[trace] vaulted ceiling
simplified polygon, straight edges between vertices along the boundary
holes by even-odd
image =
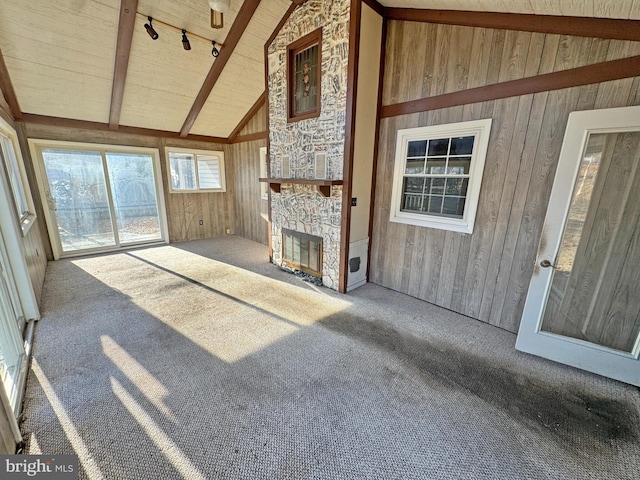
[[[231,0],[231,10],[224,14],[224,29],[211,29],[208,0],[0,0],[0,48],[20,110],[24,114],[94,122],[113,127],[122,126],[227,138],[264,92],[264,45],[291,4],[291,0]],[[640,0],[380,0],[384,7],[446,9],[633,19],[640,19]],[[191,50],[183,50],[180,31],[164,26],[160,21],[188,31]],[[159,38],[153,41],[144,28],[148,16],[152,16]],[[211,39],[220,44],[220,56],[213,58]],[[5,77],[0,85],[8,85]]]

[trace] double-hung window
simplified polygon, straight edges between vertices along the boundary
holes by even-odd
[[[168,147],[166,150],[170,177],[170,192],[226,192],[224,153],[220,151],[208,151]]]
[[[491,125],[491,119],[398,130],[390,221],[468,233],[472,232],[474,223]]]
[[[30,190],[19,147],[16,133],[10,125],[0,118],[0,156],[8,177],[12,193],[16,214],[24,236],[33,223],[36,217]]]

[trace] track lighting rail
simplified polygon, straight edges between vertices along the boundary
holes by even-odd
[[[214,57],[218,56],[219,50],[224,44],[197,34],[175,26],[139,12],[136,12],[136,15],[149,20],[145,27],[145,28],[153,40],[158,38],[158,34],[153,27],[153,25],[161,25],[182,34],[183,38],[183,46],[185,35],[202,40],[213,45],[213,49],[212,53]]]

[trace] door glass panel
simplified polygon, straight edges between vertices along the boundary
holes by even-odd
[[[63,252],[72,252],[80,250],[113,246],[116,242],[113,229],[101,154],[99,152],[50,149],[43,149],[42,154],[51,195],[55,203],[55,215]]]
[[[625,352],[633,352],[640,333],[640,295],[636,292],[640,281],[640,180],[640,132],[590,134],[581,162],[556,262],[548,298],[543,317],[541,330],[586,341]]]
[[[112,153],[106,153],[106,159],[119,239],[121,244],[160,240],[161,234],[154,176],[153,158],[148,155]]]

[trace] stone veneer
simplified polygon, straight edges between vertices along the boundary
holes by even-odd
[[[270,140],[270,166],[272,178],[281,178],[282,155],[290,155],[291,178],[314,179],[314,156],[318,152],[326,153],[328,179],[342,179],[343,171],[346,112],[348,50],[350,0],[309,0],[294,11],[268,49],[269,120]],[[279,194],[271,193],[273,263],[282,265],[282,238],[281,229],[285,228],[321,237],[323,241],[323,285],[334,289],[338,289],[342,201],[342,187],[334,187],[329,198],[323,197],[314,186],[284,184]],[[321,108],[319,117],[287,123],[287,45],[322,26],[323,32],[321,51]]]

